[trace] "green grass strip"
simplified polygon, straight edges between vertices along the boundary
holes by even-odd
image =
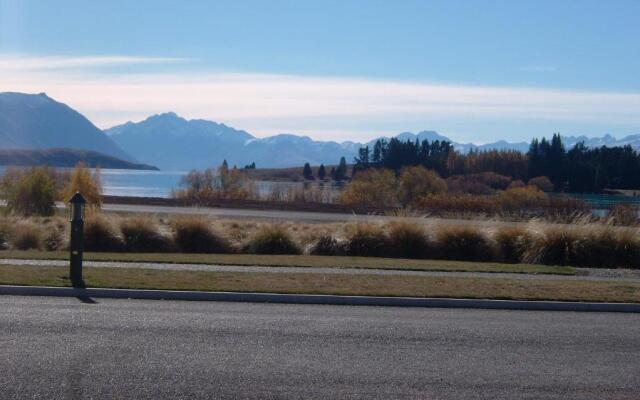
[[[288,293],[383,296],[395,296],[535,300],[610,302],[627,302],[640,303],[640,283],[578,280],[547,280],[451,277],[394,276],[296,273],[286,274],[243,272],[165,271],[159,270],[115,268],[85,268],[85,281],[88,287],[212,291]],[[68,271],[66,267],[0,266],[0,284],[55,286],[69,286]]]
[[[85,253],[85,260],[102,261],[173,263],[221,265],[276,266],[283,267],[311,267],[404,270],[428,271],[468,272],[575,275],[576,271],[571,267],[524,264],[508,264],[488,262],[472,262],[437,260],[426,260],[360,257],[289,255],[220,254],[149,253]],[[11,259],[35,259],[66,260],[69,256],[67,252],[19,251],[0,251],[0,258]]]

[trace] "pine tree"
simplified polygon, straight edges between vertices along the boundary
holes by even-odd
[[[345,180],[347,176],[347,166],[345,157],[341,157],[339,164],[334,174],[334,180],[339,181]]]
[[[308,180],[313,179],[312,169],[311,168],[309,163],[305,163],[304,165],[303,172],[304,179]]]
[[[325,178],[326,173],[324,164],[321,164],[318,170],[318,177],[320,180],[324,180]]]

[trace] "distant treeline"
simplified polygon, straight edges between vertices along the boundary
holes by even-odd
[[[510,177],[515,180],[527,181],[532,178],[540,176],[548,176],[557,191],[563,190],[580,192],[599,191],[605,189],[640,189],[640,155],[631,146],[588,148],[581,142],[567,151],[559,134],[554,134],[551,139],[533,139],[527,153],[511,150],[472,151],[465,154],[455,151],[451,143],[444,141],[403,141],[393,138],[388,141],[383,139],[377,140],[372,149],[368,146],[361,148],[358,155],[354,160],[354,173],[371,168],[382,168],[400,171],[403,167],[420,165],[436,171],[443,177],[491,172]]]

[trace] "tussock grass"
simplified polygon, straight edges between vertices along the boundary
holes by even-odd
[[[436,244],[438,252],[440,258],[470,261],[490,261],[496,259],[495,250],[486,234],[474,227],[468,226],[464,226],[454,227],[448,227],[440,228],[436,233]]]
[[[125,251],[135,253],[167,252],[198,253],[305,254],[333,256],[391,257],[406,259],[435,259],[486,262],[519,263],[587,267],[640,268],[640,237],[638,228],[620,226],[610,219],[605,223],[595,223],[591,217],[574,216],[571,224],[553,224],[533,219],[529,223],[510,226],[490,219],[453,223],[406,218],[383,225],[375,223],[300,223],[288,222],[275,225],[267,220],[221,220],[198,217],[118,217],[108,220],[104,214],[90,213],[85,222],[85,251],[90,252],[116,252]],[[29,249],[62,250],[68,247],[68,220],[59,217],[35,218],[0,217],[0,249]],[[38,238],[29,240],[17,227],[29,226],[29,234]]]
[[[177,248],[181,251],[187,253],[229,253],[233,252],[233,248],[226,238],[213,230],[208,221],[198,218],[193,217],[191,218],[181,218],[173,222],[174,241]]]
[[[494,242],[501,261],[509,263],[518,263],[522,262],[524,253],[531,243],[532,239],[530,232],[523,228],[511,228],[509,227],[497,230],[493,237]]]
[[[433,247],[427,236],[423,226],[407,222],[398,222],[388,225],[388,231],[390,255],[401,258],[414,258],[416,259],[432,257],[435,255]]]
[[[390,256],[390,241],[388,236],[381,226],[374,224],[358,224],[351,227],[347,233],[347,240],[346,251],[349,256],[376,257]]]
[[[302,252],[300,248],[295,242],[289,233],[284,227],[277,225],[273,225],[264,227],[260,230],[248,241],[244,247],[244,251],[248,253],[259,254],[301,254]]]
[[[119,251],[123,250],[124,246],[122,240],[117,234],[115,229],[111,223],[103,216],[99,214],[92,214],[84,221],[84,245],[86,251],[95,251],[100,252]]]
[[[149,218],[143,218],[137,217],[124,220],[119,227],[122,234],[125,250],[133,252],[168,252],[173,251],[174,247],[173,240],[161,233],[157,224]]]
[[[13,247],[19,250],[42,249],[43,241],[42,233],[38,226],[30,223],[22,223],[13,228],[11,241]]]
[[[339,241],[334,237],[330,235],[323,235],[312,245],[309,251],[310,255],[334,256],[338,256],[346,254],[345,244]]]

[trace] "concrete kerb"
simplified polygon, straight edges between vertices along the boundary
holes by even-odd
[[[0,285],[0,295],[69,297],[162,300],[245,302],[293,304],[340,305],[367,306],[418,307],[435,308],[458,308],[512,310],[603,312],[640,313],[640,304],[634,303],[602,303],[580,302],[500,300],[470,299],[357,296],[327,295],[258,293],[216,292],[153,290],[97,288],[83,288]]]

